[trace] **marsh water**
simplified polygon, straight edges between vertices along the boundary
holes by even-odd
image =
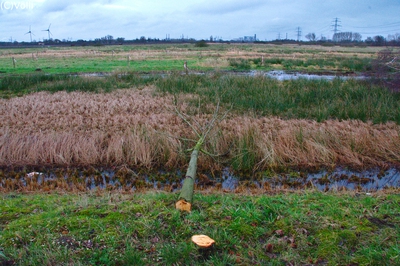
[[[264,76],[276,79],[281,81],[286,80],[293,80],[302,78],[305,79],[313,80],[317,79],[332,80],[336,78],[347,79],[351,78],[360,79],[365,79],[365,77],[360,75],[348,74],[347,75],[343,74],[330,74],[324,73],[318,74],[314,74],[295,72],[290,72],[279,70],[274,70],[272,71],[251,71],[248,73],[246,73],[246,75],[253,76]]]
[[[331,73],[320,73],[316,74],[308,73],[304,73],[293,71],[274,70],[268,71],[263,71],[253,70],[251,71],[230,71],[220,72],[223,74],[237,76],[250,76],[248,77],[263,76],[268,77],[282,81],[287,80],[293,80],[302,78],[312,80],[319,79],[328,80],[332,80],[336,78],[347,79],[353,78],[356,79],[365,79],[366,77],[361,75],[357,75],[353,73],[339,73],[335,74]],[[105,77],[111,75],[111,73],[103,72],[98,72],[94,73],[85,73],[78,75],[85,77]],[[165,77],[169,75],[167,74],[147,73],[149,74],[141,74],[142,77],[158,76]],[[208,74],[203,72],[190,72],[190,74],[199,75],[203,75]],[[182,72],[182,75],[186,74]]]
[[[227,191],[233,191],[251,189],[258,189],[267,191],[284,189],[295,190],[310,188],[315,188],[322,191],[336,190],[377,191],[389,188],[400,188],[400,170],[395,168],[383,169],[373,169],[365,171],[354,171],[344,168],[337,168],[331,171],[323,170],[315,173],[291,172],[287,174],[265,173],[261,172],[255,177],[245,177],[235,174],[227,168],[217,175],[199,173],[196,179],[196,189],[218,188]],[[172,172],[159,171],[151,174],[138,172],[126,168],[122,169],[102,169],[80,170],[51,169],[38,172],[22,172],[6,171],[1,173],[0,187],[8,191],[25,189],[32,190],[38,190],[60,188],[68,189],[73,188],[80,190],[90,190],[99,189],[133,191],[144,189],[159,189],[173,192],[180,189],[185,174],[180,171]]]
[[[289,174],[281,174],[270,176],[265,176],[260,180],[249,182],[258,188],[263,188],[267,187],[273,189],[279,189],[283,188],[288,189],[303,189],[309,187],[314,187],[321,191],[334,190],[351,190],[372,191],[376,191],[388,188],[400,188],[400,171],[394,168],[384,171],[377,169],[359,172],[343,168],[337,168],[333,171],[328,171],[324,170],[316,173],[309,173],[293,172]],[[220,181],[223,189],[234,190],[239,187],[242,182],[240,178],[225,170]]]

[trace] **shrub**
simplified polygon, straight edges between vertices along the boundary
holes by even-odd
[[[204,47],[208,47],[209,45],[205,40],[201,40],[195,43],[195,47],[201,47],[199,48]]]
[[[391,89],[395,91],[400,91],[400,50],[384,49],[378,53],[378,57],[372,63],[371,70],[369,73],[370,76],[374,78],[376,82],[378,82],[382,84],[386,87]]]
[[[250,64],[249,60],[241,58],[237,58],[239,59],[229,59],[229,65],[233,68],[237,70],[249,70],[251,68],[251,64]]]

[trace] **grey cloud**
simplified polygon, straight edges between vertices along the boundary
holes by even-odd
[[[267,1],[259,0],[249,0],[245,1],[239,0],[230,1],[226,0],[224,1],[205,1],[200,4],[193,5],[189,8],[189,12],[197,14],[205,14],[222,15],[241,11],[254,9],[265,5]]]
[[[44,12],[55,12],[66,11],[70,9],[75,6],[81,6],[96,5],[109,4],[115,2],[111,0],[60,0],[62,1],[54,0],[48,0],[43,3],[40,7]]]
[[[340,18],[342,31],[362,31],[363,37],[381,32],[383,34],[400,32],[400,21],[397,14],[400,7],[400,0],[327,0],[323,1],[315,0],[194,0],[117,0],[46,0],[36,4],[34,10],[24,11],[0,11],[0,39],[13,36],[19,40],[26,40],[30,39],[25,35],[30,25],[38,38],[48,37],[42,30],[47,28],[50,23],[54,38],[76,38],[93,39],[108,34],[129,39],[143,36],[161,38],[168,34],[175,38],[183,35],[195,38],[207,38],[211,35],[221,36],[226,39],[255,34],[261,40],[269,40],[288,34],[289,39],[294,37],[297,27],[301,28],[303,36],[310,32],[314,32],[318,35],[331,36],[333,18]],[[395,23],[393,27],[386,26],[391,23]],[[377,27],[384,24],[386,27]],[[372,29],[366,28],[372,25]]]

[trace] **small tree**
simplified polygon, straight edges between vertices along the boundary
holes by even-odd
[[[371,76],[377,81],[383,84],[387,87],[395,91],[400,91],[400,50],[384,49],[378,53],[378,57],[372,63],[372,67]]]
[[[108,36],[105,36],[105,38],[108,44],[110,44],[114,41],[114,37],[110,35],[106,35]]]
[[[125,39],[126,38],[120,37],[119,37],[115,40],[120,44],[124,43]]]
[[[139,42],[144,43],[146,43],[146,37],[145,36],[141,36],[139,40]]]
[[[362,35],[359,33],[355,32],[354,34],[353,32],[353,41],[357,42],[361,42],[362,40]]]
[[[383,36],[379,35],[375,36],[373,38],[375,44],[379,46],[383,46],[385,43],[385,38]]]
[[[307,39],[312,42],[316,41],[316,37],[315,33],[309,33],[304,37]]]

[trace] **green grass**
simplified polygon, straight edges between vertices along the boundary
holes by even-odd
[[[275,70],[279,69],[281,70],[300,71],[323,72],[328,71],[351,72],[364,72],[371,69],[372,58],[360,58],[356,57],[352,58],[344,57],[339,57],[326,59],[322,58],[294,59],[285,59],[277,57],[277,58],[266,58],[263,65],[261,58],[256,58],[248,59],[240,58],[230,59],[229,62],[230,67],[234,70],[238,70],[243,71],[252,69],[265,70]]]
[[[119,71],[139,71],[143,72],[156,71],[175,71],[184,69],[182,60],[175,60],[171,59],[161,60],[154,59],[144,60],[136,60],[132,59],[128,64],[127,58],[120,58],[115,60],[100,58],[82,58],[54,59],[54,60],[46,58],[36,60],[36,61],[28,59],[22,60],[23,59],[17,61],[17,66],[15,69],[9,66],[11,60],[8,58],[0,58],[0,73],[13,74],[31,74],[37,72],[38,70],[43,73],[50,74],[88,73],[108,72]],[[187,60],[189,65],[194,65],[196,61],[192,60]]]
[[[332,47],[328,48],[321,46],[303,47],[295,45],[279,45],[245,44],[239,45],[215,44],[204,47],[198,47],[194,44],[187,44],[133,45],[113,46],[60,47],[24,48],[0,49],[0,75],[21,74],[31,74],[38,70],[48,74],[126,71],[183,71],[183,61],[188,61],[189,70],[198,71],[208,71],[243,70],[256,69],[263,70],[280,69],[318,72],[325,71],[360,72],[370,68],[372,58],[380,48],[372,47],[365,48],[339,47]],[[207,65],[208,60],[223,60],[229,64],[215,65]],[[12,56],[17,59],[15,69],[12,62]],[[265,56],[263,65],[260,52]],[[128,64],[127,55],[131,55],[131,59]],[[238,53],[232,54],[232,50]]]
[[[70,92],[74,91],[95,92],[107,92],[120,87],[123,87],[123,83],[118,85],[111,79],[105,79],[84,77],[65,75],[50,75],[36,74],[34,75],[12,76],[7,76],[0,80],[0,96],[3,98],[8,98],[27,94],[40,91],[47,91],[51,92],[64,91]]]
[[[182,93],[191,93],[199,95],[203,102],[214,102],[219,98],[223,104],[234,106],[234,111],[244,113],[249,111],[261,116],[271,115],[291,119],[312,119],[318,121],[323,121],[329,119],[336,119],[343,120],[354,119],[364,121],[372,121],[376,123],[383,123],[389,121],[400,123],[400,94],[391,92],[383,87],[373,85],[367,81],[351,79],[345,80],[337,78],[331,81],[325,80],[311,80],[303,79],[280,81],[266,77],[222,76],[217,74],[211,77],[207,76],[183,76],[177,75],[158,80],[156,84],[159,91],[177,94]]]
[[[142,86],[151,84],[161,77],[157,74],[144,76],[134,72],[116,72],[111,75],[107,75],[106,77],[95,77],[60,74],[47,75],[39,73],[37,74],[33,74],[9,76],[0,79],[0,97],[7,98],[28,94],[40,91],[46,91],[50,92],[65,91],[69,92],[76,91],[101,93],[105,92],[109,92],[116,89],[125,88],[133,86]]]
[[[158,192],[150,192],[142,194],[104,194],[100,196],[92,194],[1,194],[0,217],[0,262],[21,265],[236,265],[286,265],[290,263],[297,265],[313,264],[336,265],[398,265],[400,261],[399,253],[400,247],[400,198],[399,194],[374,195],[346,194],[338,195],[307,191],[302,193],[252,196],[224,194],[195,195],[193,210],[190,214],[177,212],[174,205],[177,195]],[[193,234],[205,234],[216,240],[215,246],[208,250],[199,249],[189,240]]]
[[[153,45],[110,47],[79,47],[69,48],[61,47],[14,49],[0,50],[0,75],[32,74],[38,71],[48,74],[59,74],[82,73],[125,71],[154,72],[155,71],[174,71],[183,70],[183,62],[187,61],[191,70],[210,70],[210,68],[198,66],[199,60],[197,52],[201,53],[203,48],[197,48],[193,45]],[[187,57],[181,57],[169,56],[167,50],[186,52],[191,52]],[[13,66],[12,59],[13,55],[25,55],[23,58],[16,57],[16,67]],[[63,51],[73,51],[82,52],[79,54],[63,54]],[[211,52],[218,52],[217,47],[211,47],[206,49]],[[131,58],[128,63],[127,53],[132,53]]]

